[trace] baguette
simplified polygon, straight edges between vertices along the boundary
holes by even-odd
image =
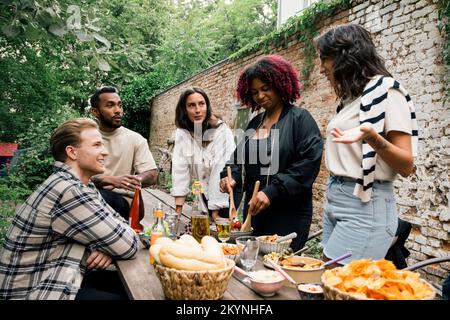
[[[153,257],[156,263],[161,264],[159,253],[162,246],[161,244],[156,244],[156,243],[150,247],[150,256]]]
[[[155,242],[155,244],[159,244],[162,245],[174,243],[175,242],[171,239],[167,237],[162,237],[158,238]]]
[[[177,240],[174,242],[184,245],[186,245],[195,249],[202,249],[202,247],[195,239],[195,238],[190,235],[186,234],[184,234]]]
[[[223,266],[216,264],[204,262],[200,260],[196,259],[192,259],[180,258],[164,251],[165,248],[162,248],[160,252],[160,256],[162,264],[167,267],[172,268],[179,270],[194,271],[198,271],[215,270],[223,268]]]
[[[160,237],[162,238],[158,238],[155,242],[150,248],[150,255],[155,259],[156,263],[161,264],[161,262],[159,256],[159,252],[162,246],[168,244],[173,243],[173,240],[169,239],[171,238],[164,237]]]
[[[205,236],[202,238],[201,245],[205,254],[205,258],[202,260],[206,261],[221,264],[219,265],[225,266],[226,264],[225,258],[222,250],[217,240],[214,238],[210,236]]]
[[[199,271],[220,269],[226,267],[226,262],[222,251],[217,241],[211,237],[204,237],[201,246],[192,238],[198,245],[188,245],[187,242],[191,242],[187,236],[181,241],[177,241],[173,243],[165,244],[160,248],[155,250],[159,250],[159,257],[160,263],[167,267],[174,268],[180,270]]]

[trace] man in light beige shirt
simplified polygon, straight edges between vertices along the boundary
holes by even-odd
[[[105,163],[106,170],[104,174],[95,176],[91,179],[99,189],[104,199],[109,204],[127,220],[129,216],[129,208],[135,189],[139,187],[144,188],[156,183],[157,171],[155,162],[147,144],[147,140],[138,133],[128,129],[122,126],[122,121],[123,113],[122,102],[115,87],[103,87],[95,92],[90,100],[92,113],[99,121],[100,132],[103,138],[105,146],[109,153]]]

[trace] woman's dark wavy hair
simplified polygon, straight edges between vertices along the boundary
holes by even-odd
[[[314,44],[319,53],[321,60],[328,58],[333,59],[333,74],[335,81],[335,85],[334,89],[339,99],[355,98],[361,95],[365,86],[372,76],[380,75],[391,76],[384,64],[384,60],[377,53],[369,32],[361,26],[354,24],[346,24],[334,27],[314,39]]]
[[[219,116],[213,115],[211,106],[210,101],[205,91],[198,87],[193,87],[182,92],[180,96],[176,107],[175,116],[175,124],[177,128],[185,129],[193,133],[194,131],[194,124],[189,118],[187,114],[186,107],[187,98],[192,94],[197,93],[201,94],[205,100],[207,108],[206,117],[202,124],[202,130],[205,131],[211,128],[217,128]]]
[[[240,74],[237,85],[236,94],[237,98],[243,105],[251,107],[252,111],[259,110],[260,106],[253,100],[251,92],[251,83],[253,79],[258,79],[267,84],[277,92],[284,103],[292,103],[300,97],[299,91],[301,87],[298,77],[298,73],[295,69],[292,64],[280,56],[276,55],[268,55],[261,58],[247,68]]]

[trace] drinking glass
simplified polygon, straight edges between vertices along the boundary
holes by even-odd
[[[174,240],[177,238],[178,234],[178,221],[179,223],[178,214],[173,210],[168,210],[167,212],[166,210],[165,220],[167,224],[169,233],[167,236],[172,239]]]
[[[217,219],[216,223],[216,227],[217,231],[218,239],[223,243],[227,242],[230,238],[231,234],[231,225],[229,219]]]
[[[209,236],[210,234],[209,218],[208,215],[200,214],[195,214],[191,216],[192,234],[192,236],[200,243],[203,237],[207,235]]]
[[[258,255],[259,249],[259,243],[255,236],[244,236],[236,238],[236,243],[239,247],[241,251],[240,252],[240,260],[242,265],[248,273],[250,271],[256,263]],[[250,283],[250,279],[247,277],[242,281]]]

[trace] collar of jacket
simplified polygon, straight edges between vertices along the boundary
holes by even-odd
[[[259,119],[259,121],[256,121],[250,125],[247,129],[255,129],[259,127],[262,123],[264,119],[266,112],[263,112],[254,117]],[[279,123],[287,114],[291,109],[295,107],[294,105],[287,103],[283,103],[283,109],[279,118],[277,122],[275,123]]]

